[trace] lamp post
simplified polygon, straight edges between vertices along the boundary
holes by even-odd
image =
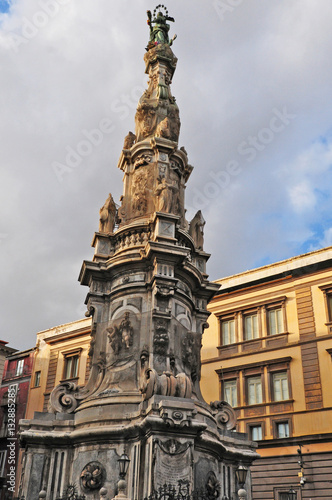
[[[119,473],[120,479],[118,482],[118,493],[113,500],[129,500],[126,496],[125,492],[126,488],[126,483],[125,479],[128,469],[130,461],[129,457],[128,457],[124,452],[118,460],[119,466]]]
[[[248,470],[243,465],[239,465],[239,466],[236,470],[236,475],[237,481],[240,487],[239,491],[238,489],[238,494],[239,500],[245,500],[247,495],[246,491],[243,487],[246,481]]]
[[[288,500],[296,500],[297,498],[297,494],[295,490],[294,490],[292,486],[291,486],[288,492]]]

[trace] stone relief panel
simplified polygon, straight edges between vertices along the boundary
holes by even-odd
[[[105,481],[106,473],[105,468],[99,462],[96,461],[87,463],[81,472],[80,479],[81,485],[84,491],[87,492],[102,488]]]
[[[110,327],[106,329],[109,342],[113,351],[115,355],[118,355],[122,349],[129,350],[133,343],[134,330],[130,318],[129,320],[130,313],[126,312],[122,321],[117,325],[115,324]]]
[[[184,488],[189,482],[189,491],[185,493],[191,493],[191,489],[193,473],[193,464],[192,447],[190,442],[183,443],[174,439],[170,439],[165,441],[157,440],[154,441],[154,458],[153,485],[154,489],[158,490],[160,488],[166,483],[176,487],[178,487],[179,483],[183,483]]]

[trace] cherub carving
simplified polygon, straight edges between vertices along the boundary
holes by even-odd
[[[132,346],[133,342],[133,334],[134,330],[129,319],[129,312],[126,312],[124,318],[118,326],[114,325],[106,329],[108,336],[108,338],[115,355],[118,355],[121,350],[123,346],[128,349]]]

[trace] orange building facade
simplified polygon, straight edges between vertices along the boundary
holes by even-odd
[[[225,400],[233,406],[237,415],[237,431],[247,432],[252,439],[258,442],[258,452],[262,457],[252,465],[253,500],[288,500],[290,488],[296,494],[295,499],[332,499],[332,247],[331,247],[216,281],[222,286],[208,307],[211,313],[209,320],[210,327],[203,337],[201,387],[206,401]]]

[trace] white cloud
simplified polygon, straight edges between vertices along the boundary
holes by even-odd
[[[309,186],[307,182],[304,181],[289,189],[290,199],[294,209],[297,213],[301,213],[313,209],[316,203],[316,198],[314,194],[313,190],[311,186]]]

